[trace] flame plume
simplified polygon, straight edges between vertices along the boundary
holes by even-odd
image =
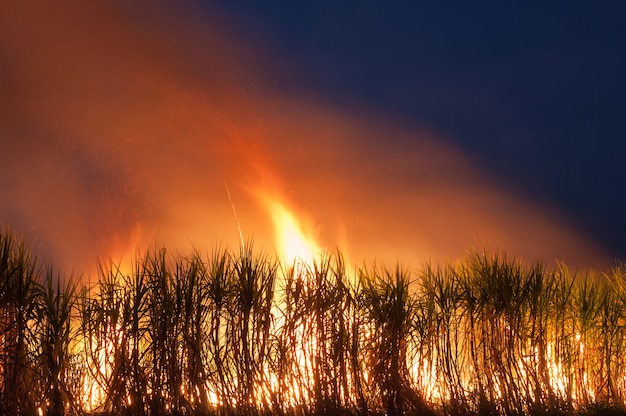
[[[268,199],[266,203],[267,208],[272,218],[275,229],[275,243],[277,251],[286,265],[290,266],[300,264],[312,266],[314,261],[321,255],[321,249],[308,232],[305,232],[300,220],[282,204],[276,200]]]

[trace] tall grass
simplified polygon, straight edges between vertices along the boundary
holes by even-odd
[[[37,338],[33,327],[37,321],[38,292],[37,281],[40,265],[32,256],[23,241],[19,241],[9,232],[0,235],[0,356],[2,360],[0,367],[0,412],[7,414],[32,413],[40,399],[32,394],[36,389],[39,378],[37,374]]]
[[[162,248],[136,254],[131,271],[122,271],[114,262],[102,261],[95,284],[89,286],[76,277],[67,279],[32,256],[27,246],[8,229],[0,233],[0,414],[38,415],[126,414],[131,415],[248,415],[404,414],[479,415],[601,414],[601,409],[623,409],[626,404],[626,271],[621,264],[604,273],[572,274],[564,264],[551,269],[539,263],[527,265],[499,253],[472,252],[458,264],[426,265],[416,270],[371,266],[348,271],[340,254],[326,255],[313,264],[282,265],[274,258],[254,252],[250,247],[238,252],[220,249],[206,255],[197,251],[188,256],[172,255]]]

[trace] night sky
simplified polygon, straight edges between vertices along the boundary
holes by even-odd
[[[564,260],[575,266],[604,266],[626,256],[625,136],[626,2],[525,3],[514,6],[505,3],[332,1],[300,2],[279,1],[95,2],[60,0],[54,3],[7,3],[0,17],[0,223],[25,234],[42,256],[54,259],[68,270],[90,268],[96,256],[127,256],[135,246],[210,247],[217,243],[236,247],[240,240],[239,229],[261,247],[273,244],[272,206],[278,203],[295,214],[305,231],[325,247],[349,252],[354,260],[444,260],[460,258],[472,246],[491,245],[526,260]]]
[[[532,198],[553,206],[578,224],[581,230],[606,245],[619,257],[626,255],[626,162],[626,129],[624,119],[626,112],[626,3],[620,1],[522,2],[515,4],[508,2],[320,1],[310,2],[236,0],[220,2],[221,6],[245,23],[233,28],[244,37],[266,39],[280,58],[274,69],[278,85],[286,90],[324,95],[343,106],[366,107],[404,122],[434,129],[456,144],[492,178]],[[281,74],[281,65],[298,69],[298,76]]]

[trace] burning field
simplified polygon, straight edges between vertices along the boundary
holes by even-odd
[[[42,268],[15,236],[5,230],[0,241],[0,296],[2,316],[0,323],[0,410],[5,414],[121,414],[144,415],[189,414],[284,414],[303,415],[350,414],[439,414],[443,415],[600,414],[622,408],[626,395],[625,326],[626,306],[626,273],[619,267],[607,274],[573,276],[564,265],[554,269],[538,264],[525,266],[510,257],[474,252],[458,263],[439,266],[427,264],[415,271],[377,266],[349,269],[339,253],[289,264],[254,252],[249,245],[237,252],[222,250],[185,256],[169,255],[164,248],[140,254],[125,269],[114,263],[102,263],[96,280],[63,279],[50,267]]]
[[[626,293],[624,268],[607,268],[608,255],[561,213],[519,194],[489,176],[440,134],[361,108],[346,108],[311,93],[282,87],[275,79],[280,60],[266,43],[236,37],[228,28],[236,22],[217,10],[202,12],[161,2],[133,6],[114,1],[101,4],[64,0],[51,5],[19,2],[3,5],[0,15],[0,145],[0,286],[0,413],[5,414],[430,414],[528,414],[585,412],[600,406],[623,406],[626,395],[625,331]],[[281,68],[280,78],[297,77],[297,69]]]

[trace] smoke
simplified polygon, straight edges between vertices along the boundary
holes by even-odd
[[[0,21],[0,220],[32,239],[38,252],[66,270],[88,271],[99,258],[126,255],[137,246],[163,245],[183,251],[192,246],[210,249],[218,244],[236,247],[239,243],[238,225],[262,249],[272,248],[271,219],[257,199],[260,192],[280,196],[291,209],[310,222],[322,246],[343,249],[355,259],[374,258],[383,261],[457,258],[471,245],[486,243],[526,259],[563,259],[578,265],[591,265],[605,260],[602,252],[558,216],[498,185],[481,174],[464,155],[436,134],[400,125],[364,110],[335,109],[329,102],[295,96],[274,89],[262,61],[272,56],[257,43],[237,38],[225,30],[225,16],[215,11],[209,21],[201,23],[183,9],[157,2],[125,4],[64,0],[52,3],[11,2],[3,6]],[[225,183],[229,185],[237,214],[235,218]]]

